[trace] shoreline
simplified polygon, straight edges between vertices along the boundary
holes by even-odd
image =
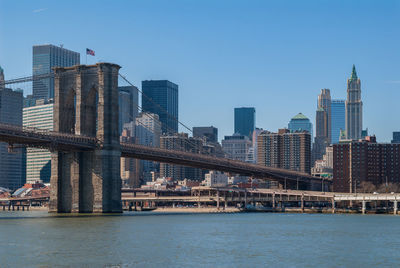
[[[356,209],[350,209],[336,208],[334,212],[332,212],[332,209],[310,208],[304,208],[304,211],[300,208],[280,208],[272,209],[274,208],[264,209],[253,209],[243,210],[239,208],[235,207],[230,207],[217,209],[216,207],[203,207],[199,208],[187,207],[159,207],[155,209],[148,211],[133,211],[123,210],[123,212],[139,212],[143,213],[147,212],[156,213],[201,213],[205,214],[210,213],[285,213],[324,214],[358,214],[363,215],[360,210]],[[43,211],[47,212],[49,207],[32,207],[28,210],[16,210],[18,209],[8,211],[8,209],[4,210],[0,210],[0,213],[11,212],[22,212],[39,211]],[[376,210],[369,210],[364,214],[373,215],[394,215],[393,211]],[[100,214],[96,213],[95,216]],[[398,211],[397,215],[400,214]]]

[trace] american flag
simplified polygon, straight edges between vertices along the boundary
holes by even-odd
[[[86,54],[89,55],[95,56],[95,52],[92,50],[88,48],[86,50]]]

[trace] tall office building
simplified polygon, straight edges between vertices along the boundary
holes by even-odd
[[[253,163],[257,163],[258,151],[257,143],[258,139],[258,135],[262,133],[264,130],[261,128],[256,128],[253,132],[252,138],[252,142],[251,149],[249,149],[248,154],[248,156],[251,152],[253,154],[252,159],[253,157]],[[250,160],[249,162],[251,162]]]
[[[0,142],[0,187],[2,187],[14,190],[22,186],[25,182],[25,169],[24,156],[25,150],[21,149],[15,149],[11,152],[9,152],[7,143]],[[22,126],[22,115],[23,95],[22,91],[14,91],[8,88],[0,89],[0,123],[19,126]]]
[[[321,160],[325,152],[325,148],[330,144],[331,136],[331,98],[329,89],[321,89],[321,92],[318,96],[317,108],[316,115],[316,134],[314,142],[313,151],[312,156],[313,154],[313,163],[317,160]]]
[[[138,91],[137,87],[131,86],[120,86],[122,87],[118,87],[119,95],[119,132],[121,135],[124,124],[128,123],[135,120],[138,114]]]
[[[135,188],[140,187],[141,183],[140,172],[140,160],[134,158],[120,157],[120,172],[122,184],[122,187]],[[137,143],[135,136],[135,125],[133,121],[132,122],[125,124],[122,132],[120,136],[120,142],[129,143]]]
[[[363,104],[361,100],[361,85],[360,80],[357,76],[355,65],[353,65],[351,76],[347,81],[347,90],[346,111],[345,109],[346,117],[345,119],[346,123],[346,138],[349,140],[357,140],[361,138],[362,130],[362,122],[363,118],[362,114]]]
[[[202,139],[189,137],[187,133],[177,133],[172,135],[165,135],[161,136],[160,141],[160,148],[174,150],[190,152],[195,153],[199,153],[203,145]],[[197,168],[188,167],[177,165],[173,165],[164,163],[160,163],[160,177],[170,177],[176,180],[190,179],[195,180],[202,180],[202,170]]]
[[[4,82],[5,82],[4,71],[0,65],[0,89],[3,89],[5,87]]]
[[[252,137],[252,134],[255,128],[255,108],[253,107],[243,107],[239,108],[235,108],[234,111],[234,132],[235,134],[244,135],[250,138]]]
[[[32,72],[33,76],[51,73],[53,67],[67,67],[75,65],[80,64],[80,54],[76,52],[52,45],[34,45],[33,48],[33,68]],[[33,97],[36,99],[45,99],[54,98],[54,78],[45,78],[47,79],[33,80]]]
[[[341,131],[345,131],[345,100],[335,99],[333,99],[331,103],[331,143],[334,144],[338,143],[339,141]]]
[[[288,129],[292,132],[300,131],[304,130],[309,132],[312,138],[313,136],[313,126],[309,119],[304,115],[301,113],[299,113],[291,119],[288,125]]]
[[[143,112],[136,119],[135,134],[138,144],[160,148],[161,127],[161,123],[157,114]],[[151,172],[159,172],[159,163],[151,161],[140,160],[140,180],[144,182],[152,181],[152,176]]]
[[[287,129],[279,129],[278,133],[274,133],[267,131],[262,132],[258,137],[258,149],[257,164],[263,165],[269,167],[282,168],[290,170],[298,171],[310,174],[311,170],[311,136],[309,132],[305,131],[291,132]]]
[[[193,127],[193,137],[201,138],[206,142],[218,143],[218,129],[212,126],[208,127]]]
[[[178,132],[178,85],[175,84],[167,80],[147,80],[142,82],[142,91],[145,96],[142,96],[142,107],[144,112],[154,113],[158,115],[162,124],[162,133],[174,134]]]
[[[37,148],[27,148],[26,157],[26,179],[27,183],[35,183],[37,182],[46,183],[50,182],[51,172],[51,154],[49,150]],[[23,127],[33,127],[39,129],[48,130],[52,131],[54,122],[53,117],[53,108],[54,104],[46,102],[43,100],[38,100],[35,106],[27,107],[23,108]]]
[[[250,139],[247,135],[240,135],[236,133],[234,135],[230,136],[225,136],[221,143],[222,143],[222,148],[227,158],[228,158],[245,162],[247,157],[248,151],[252,144],[251,140]]]
[[[318,102],[317,109],[321,109],[321,107],[326,115],[324,116],[325,120],[324,120],[323,124],[316,124],[316,129],[319,129],[319,133],[324,135],[327,139],[327,142],[330,143],[331,141],[331,101],[330,90],[328,89],[321,89],[321,93],[318,96]],[[315,131],[318,132],[318,130]]]
[[[400,143],[400,132],[393,132],[393,138],[391,142],[392,143]]]

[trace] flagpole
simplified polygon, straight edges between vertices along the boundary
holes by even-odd
[[[85,51],[86,53],[85,52],[86,58],[86,63],[85,63],[87,66],[87,51]]]

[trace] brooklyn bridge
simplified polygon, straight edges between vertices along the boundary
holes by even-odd
[[[210,170],[214,170],[254,177],[260,179],[275,180],[289,189],[318,190],[325,190],[329,182],[305,173],[269,167],[197,153],[163,149],[141,145],[121,142],[118,129],[118,81],[120,65],[108,63],[98,63],[94,65],[80,65],[65,68],[59,67],[54,69],[55,96],[54,101],[54,131],[48,131],[24,127],[0,124],[0,141],[7,142],[11,152],[14,147],[26,146],[49,149],[52,155],[51,164],[51,184],[49,212],[90,212],[105,213],[122,211],[121,194],[120,157],[127,157],[181,165]]]

